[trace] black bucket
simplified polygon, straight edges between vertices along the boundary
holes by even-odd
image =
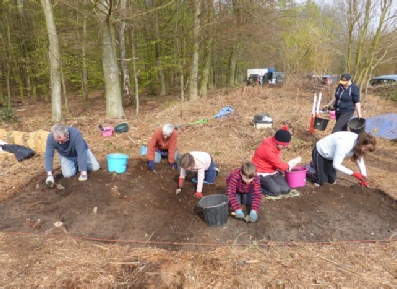
[[[226,195],[218,194],[214,194],[205,197],[200,200],[198,206],[203,209],[204,218],[206,223],[211,227],[219,226],[223,225],[227,222],[228,216],[228,198]]]
[[[357,134],[359,134],[365,132],[366,120],[363,118],[353,118],[348,122],[348,126],[351,131]]]
[[[320,130],[323,131],[325,130],[329,121],[329,119],[325,119],[316,117],[314,121],[314,129]]]

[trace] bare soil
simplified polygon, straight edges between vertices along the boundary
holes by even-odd
[[[155,173],[146,170],[146,159],[130,159],[128,169],[124,174],[109,173],[106,169],[107,165],[102,159],[102,170],[91,173],[88,182],[78,182],[77,177],[65,179],[58,175],[57,183],[61,188],[47,189],[42,180],[35,180],[13,197],[0,204],[1,231],[31,232],[51,234],[68,234],[76,236],[83,236],[97,240],[122,242],[124,240],[142,242],[171,249],[175,248],[174,243],[180,244],[184,247],[196,247],[195,243],[224,244],[247,244],[253,239],[259,243],[271,241],[276,242],[320,242],[354,240],[382,240],[390,237],[397,223],[397,203],[382,191],[365,188],[357,184],[341,185],[326,185],[318,189],[309,184],[300,190],[301,196],[276,201],[263,199],[259,221],[253,224],[238,220],[230,216],[228,222],[220,228],[209,228],[205,222],[197,200],[193,196],[195,185],[187,180],[183,190],[179,195],[175,194],[178,172],[169,168],[166,162],[157,165]],[[225,167],[214,185],[205,185],[204,194],[226,194],[225,179],[230,169]],[[54,228],[54,222],[62,221],[66,230]]]
[[[104,101],[98,98],[90,100],[90,107],[74,101],[65,122],[80,129],[103,167],[100,171],[90,172],[88,182],[79,182],[76,177],[65,179],[60,176],[58,164],[56,181],[58,188],[49,189],[44,184],[45,173],[41,154],[23,161],[2,178],[2,193],[0,207],[0,226],[3,257],[0,262],[9,268],[0,274],[5,285],[20,287],[28,284],[64,288],[155,288],[200,288],[204,286],[215,288],[246,287],[253,288],[321,284],[326,286],[371,284],[368,288],[397,285],[396,251],[397,222],[396,181],[392,172],[397,170],[395,159],[397,148],[394,142],[379,140],[377,151],[366,158],[370,179],[370,188],[361,187],[350,176],[338,175],[337,185],[325,185],[317,189],[309,182],[299,190],[301,196],[274,201],[263,198],[258,221],[254,223],[247,223],[229,216],[227,223],[219,227],[209,227],[204,220],[203,213],[194,197],[195,187],[189,175],[181,193],[176,195],[178,172],[169,168],[165,161],[156,166],[156,172],[148,172],[146,165],[146,157],[138,155],[140,146],[147,143],[154,129],[166,122],[182,124],[178,144],[179,151],[203,150],[211,153],[220,165],[220,173],[214,185],[204,185],[204,195],[226,194],[225,179],[228,173],[250,157],[262,138],[271,135],[283,123],[288,123],[294,135],[291,148],[283,154],[284,161],[301,154],[305,164],[310,161],[311,150],[316,140],[329,133],[332,128],[332,120],[325,132],[317,131],[314,136],[307,133],[312,95],[275,89],[248,88],[237,91],[226,91],[204,102],[176,104],[170,98],[160,101],[147,100],[142,106],[141,117],[122,121],[105,119],[103,111]],[[30,104],[23,105],[19,111],[20,123],[8,128],[27,131],[39,128],[50,128],[50,107],[46,104]],[[340,272],[316,273],[315,267],[321,270],[336,255],[335,263],[347,257],[346,250],[352,259],[343,261],[351,264],[371,253],[373,258],[369,265]],[[124,174],[108,173],[106,153],[127,153],[130,157],[127,170]],[[253,275],[245,281],[237,278],[223,279],[238,273],[240,267],[230,267],[230,263],[253,258],[263,265],[249,269]],[[98,123],[114,125],[126,121],[130,128],[129,132],[105,138],[97,130]],[[254,114],[269,112],[274,120],[273,129],[257,130],[250,124]],[[372,108],[364,111],[368,116],[383,112],[384,106],[379,100],[368,95],[366,106]],[[213,116],[226,104],[236,108],[236,113],[228,118],[213,120]],[[305,268],[290,263],[283,265],[285,253],[297,262],[306,262]],[[187,124],[201,118],[207,118],[211,121],[205,125],[191,125]],[[18,269],[18,260],[30,264],[26,272]],[[270,273],[269,266],[280,269],[278,276]],[[84,274],[77,269],[83,265],[91,269]],[[370,272],[379,261],[383,264],[381,269]],[[275,244],[283,244],[288,247],[283,249],[274,248]],[[74,278],[66,273],[69,269],[75,273]],[[54,222],[62,222],[62,227],[55,227]],[[41,268],[45,273],[39,273],[32,268]],[[292,244],[303,244],[295,248],[288,248]],[[394,103],[387,108],[397,111]],[[70,240],[85,240],[79,244]],[[132,116],[133,107],[126,111]],[[73,259],[78,267],[67,261]],[[167,276],[160,272],[173,272]],[[311,273],[303,273],[310,267]]]

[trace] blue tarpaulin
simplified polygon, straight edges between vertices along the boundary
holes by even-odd
[[[387,139],[397,139],[397,114],[382,114],[384,115],[380,115],[369,118],[366,119],[366,124],[365,131],[377,137],[381,137]]]
[[[227,116],[229,114],[234,113],[234,109],[233,108],[229,106],[226,106],[222,108],[218,114],[214,116],[215,120],[217,118],[221,118]]]

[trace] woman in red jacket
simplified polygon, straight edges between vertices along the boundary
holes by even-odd
[[[283,195],[289,194],[291,190],[286,181],[280,174],[280,171],[285,171],[291,169],[298,164],[301,160],[300,156],[293,159],[288,162],[283,162],[281,159],[281,151],[289,146],[291,140],[291,136],[287,126],[283,126],[282,129],[278,130],[274,136],[264,139],[262,143],[258,147],[254,153],[252,160],[257,169],[257,173],[260,177],[261,187],[266,191],[266,195],[271,198],[277,198]]]

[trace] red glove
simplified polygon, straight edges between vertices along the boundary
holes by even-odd
[[[354,177],[361,181],[362,181],[366,182],[367,180],[367,178],[360,173],[358,172],[354,172],[353,175]]]
[[[195,197],[199,199],[203,198],[203,194],[200,192],[196,192],[194,195]]]
[[[368,187],[368,182],[363,180],[362,182],[361,180],[361,185],[367,187]]]
[[[178,183],[178,187],[181,188],[182,188],[183,183],[184,179],[185,178],[180,177]]]

